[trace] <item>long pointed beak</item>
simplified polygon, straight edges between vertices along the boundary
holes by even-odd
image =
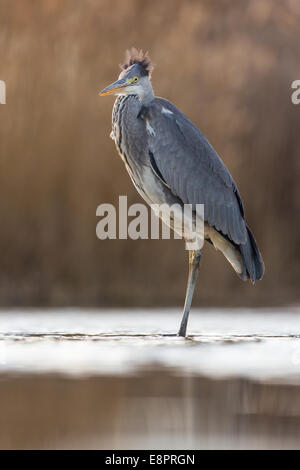
[[[99,96],[104,96],[112,93],[126,86],[126,79],[122,78],[123,79],[118,80],[110,85],[104,89],[99,93]]]

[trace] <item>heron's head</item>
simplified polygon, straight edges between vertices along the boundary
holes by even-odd
[[[143,101],[148,97],[153,95],[153,91],[151,83],[151,73],[153,69],[153,66],[148,55],[139,50],[139,53],[136,49],[132,49],[126,52],[126,60],[125,64],[121,66],[122,70],[117,81],[108,86],[99,93],[99,96],[104,96],[109,94],[122,95],[127,95],[129,94],[136,95]]]

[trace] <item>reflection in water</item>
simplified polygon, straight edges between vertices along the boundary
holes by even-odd
[[[300,448],[300,396],[298,387],[290,385],[262,384],[240,379],[224,379],[216,380],[190,375],[182,376],[162,367],[134,375],[115,377],[104,376],[89,378],[64,378],[56,376],[29,376],[2,378],[0,390],[0,413],[1,419],[0,442],[1,448],[144,448],[153,449],[170,448]]]
[[[262,311],[193,311],[189,339],[165,336],[177,325],[175,312],[87,312],[70,310],[58,312],[3,312],[0,316],[1,327],[0,334],[0,448],[146,448],[150,449],[201,448],[300,448],[300,348],[299,344],[300,318],[298,310],[270,312]]]

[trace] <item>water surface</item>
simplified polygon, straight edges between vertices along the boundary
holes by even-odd
[[[300,448],[300,309],[294,308],[275,310],[192,310],[187,339],[167,335],[176,332],[180,322],[181,312],[177,310],[95,310],[79,309],[45,310],[9,310],[0,312],[0,448],[166,448]]]
[[[273,379],[298,382],[300,378],[300,311],[296,308],[273,311],[266,310],[194,310],[191,315],[187,339],[163,335],[175,333],[179,326],[181,314],[179,310],[110,310],[102,311],[69,309],[65,310],[3,311],[0,315],[0,335],[1,371],[6,373],[17,372],[54,372],[81,375],[110,373],[114,375],[137,371],[154,364],[171,368],[179,371],[214,377],[234,376],[249,377],[262,380]]]

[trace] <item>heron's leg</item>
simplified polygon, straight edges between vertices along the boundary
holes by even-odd
[[[200,250],[189,250],[189,272],[186,293],[183,315],[179,331],[178,336],[186,337],[186,332],[189,314],[193,296],[195,285],[197,280],[200,261],[202,256]]]

